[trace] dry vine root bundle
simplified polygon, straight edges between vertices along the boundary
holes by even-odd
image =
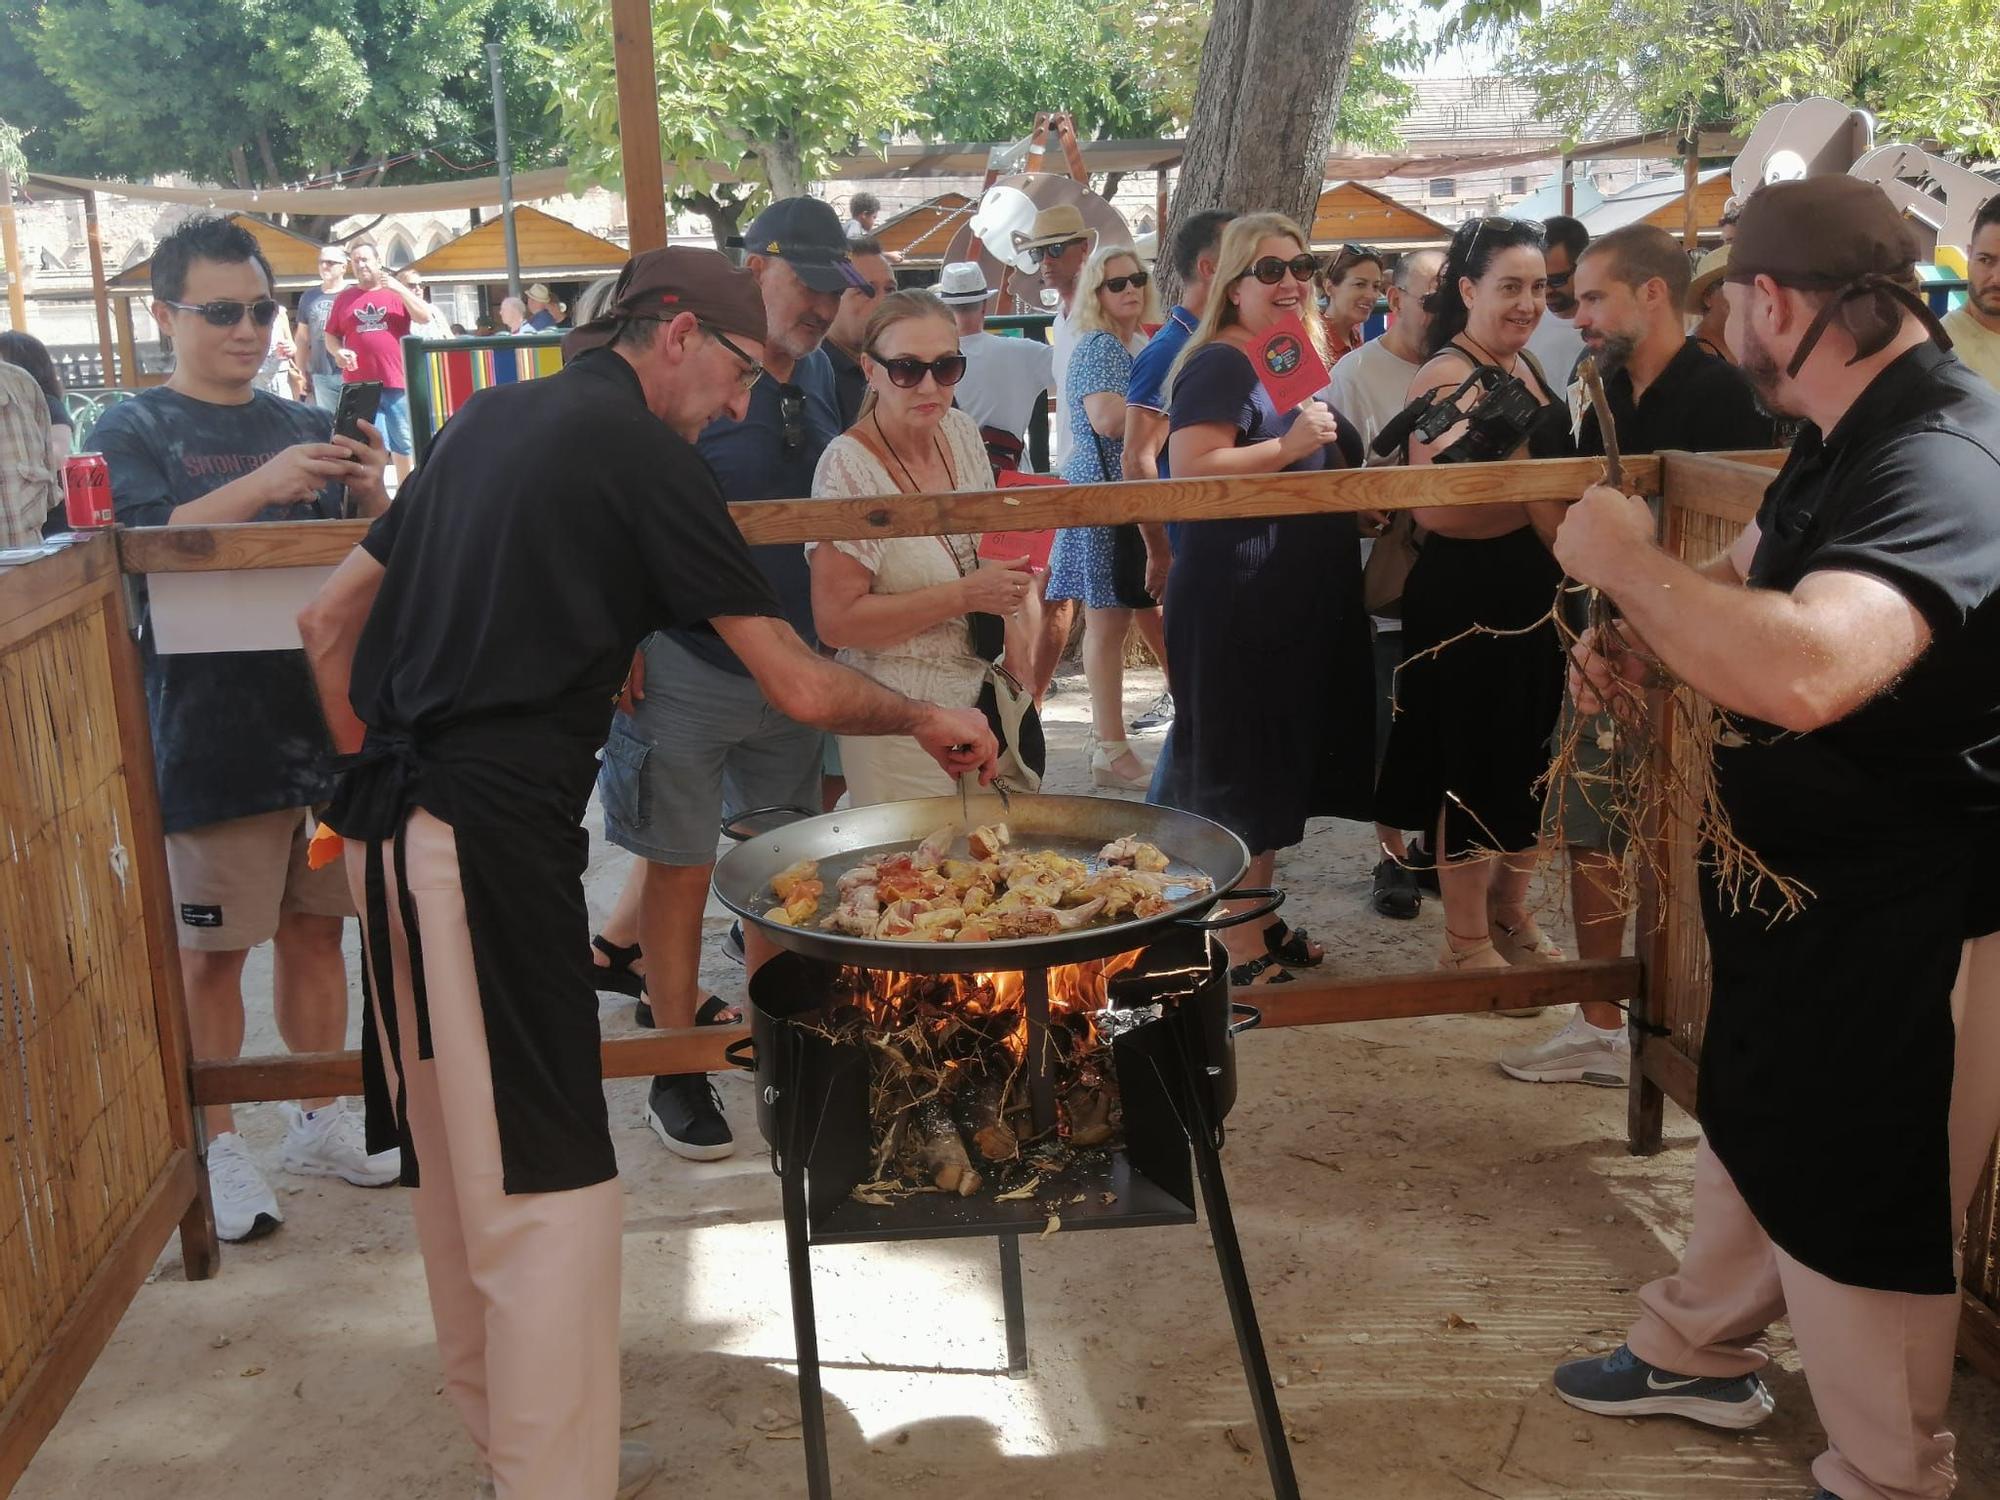
[[[1605,715],[1583,715],[1568,698],[1550,765],[1536,784],[1551,811],[1545,839],[1551,847],[1566,848],[1565,813],[1575,796],[1589,804],[1607,825],[1626,830],[1628,851],[1616,894],[1625,913],[1633,912],[1648,881],[1661,892],[1673,888],[1675,874],[1668,851],[1691,843],[1713,870],[1721,896],[1732,912],[1753,908],[1777,921],[1797,913],[1812,893],[1809,888],[1775,871],[1738,836],[1716,793],[1715,749],[1735,734],[1724,714],[1694,689],[1674,680],[1657,660],[1650,660],[1650,681],[1619,696]],[[1586,633],[1596,642],[1626,643],[1613,601],[1599,591],[1565,577],[1548,613],[1525,627],[1503,630],[1477,625],[1419,654],[1431,658],[1470,636],[1528,636],[1552,625],[1561,643],[1565,665]],[[1595,361],[1586,353],[1575,370],[1593,406],[1606,447],[1603,484],[1624,491],[1614,422]],[[1576,595],[1584,598],[1583,626],[1576,626],[1568,604]],[[1659,714],[1648,700],[1652,691],[1659,692]]]
[[[1031,1195],[1042,1183],[1058,1177],[1084,1155],[1119,1145],[1122,1122],[1106,1023],[1082,1009],[1054,1008],[1040,1045],[1053,1086],[1058,1121],[1052,1130],[1036,1135],[1029,1096],[1029,1031],[1018,974],[913,975],[847,971],[842,981],[848,992],[820,1030],[830,1041],[866,1047],[870,1065],[871,1160],[869,1178],[852,1193],[861,1202],[880,1203],[921,1191],[969,1197],[988,1188],[996,1199]]]

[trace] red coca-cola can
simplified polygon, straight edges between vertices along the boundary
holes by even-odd
[[[73,530],[108,527],[114,523],[114,513],[107,461],[101,454],[87,452],[72,454],[64,464],[67,521]]]

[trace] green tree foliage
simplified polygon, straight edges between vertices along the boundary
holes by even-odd
[[[491,99],[481,46],[489,37],[509,43],[510,130],[519,166],[543,165],[555,148],[546,80],[524,68],[524,40],[561,34],[552,0],[153,0],[0,0],[0,85],[14,121],[28,133],[24,149],[36,167],[127,176],[178,173],[225,184],[272,186],[363,168],[425,146],[437,152],[396,166],[392,180],[420,180],[487,163],[492,155]]]
[[[973,142],[1011,141],[1027,133],[1037,111],[1068,110],[1086,138],[1148,139],[1170,124],[1173,114],[1156,88],[1154,63],[1090,0],[908,0],[915,28],[935,46],[935,59],[917,103],[928,121],[925,132],[934,139]],[[1187,88],[1191,92],[1199,39],[1188,63]]]
[[[838,154],[871,148],[919,119],[914,102],[932,54],[931,44],[913,31],[905,0],[732,0],[654,0],[652,8],[661,151],[668,167],[670,202],[708,214],[720,238],[767,191],[779,197],[802,194]],[[585,180],[614,184],[621,177],[615,71],[608,9],[601,0],[584,0],[567,10],[578,39],[568,48],[550,50],[560,121],[573,169]],[[723,164],[740,181],[717,180],[714,164]]]
[[[1731,118],[1749,121],[1773,104],[1818,93],[1874,112],[1880,138],[1936,143],[1949,152],[1984,158],[2000,151],[2000,4],[1993,0],[1693,0],[1561,0],[1511,28],[1507,70],[1535,87],[1542,109],[1573,127],[1621,99],[1629,101],[1649,127],[1681,126]]]

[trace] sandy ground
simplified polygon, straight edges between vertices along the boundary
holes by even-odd
[[[1305,1495],[1420,1500],[1578,1496],[1728,1500],[1811,1495],[1806,1466],[1823,1441],[1788,1338],[1775,1335],[1777,1414],[1753,1435],[1727,1435],[1672,1419],[1637,1423],[1582,1416],[1555,1400],[1545,1378],[1556,1360],[1619,1341],[1639,1284],[1671,1267],[1685,1227],[1694,1126],[1671,1112],[1666,1153],[1645,1161],[1626,1155],[1621,1092],[1511,1083],[1492,1066],[1493,1053],[1555,1022],[1446,1018],[1252,1034],[1239,1043],[1241,1091],[1224,1160]],[[1266,1494],[1255,1432],[1204,1227],[1055,1236],[1023,1246],[1033,1368],[1027,1380],[1007,1379],[992,1241],[828,1249],[814,1252],[836,1489],[844,1496],[1045,1497],[1097,1491],[1165,1500]],[[219,1279],[188,1284],[172,1247],[16,1493],[28,1497],[237,1500],[468,1496],[472,1452],[438,1387],[421,1268],[402,1194],[279,1178],[287,1226],[259,1244],[228,1248]],[[748,1082],[730,1076],[719,1087],[744,1150],[729,1162],[694,1167],[668,1155],[640,1123],[641,1081],[608,1086],[627,1199],[624,1313],[625,1424],[666,1458],[648,1495],[747,1500],[804,1493],[777,1184],[757,1151]],[[1442,930],[1434,902],[1415,923],[1388,923],[1367,911],[1368,831],[1328,823],[1280,865],[1295,917],[1327,941],[1336,972],[1368,974],[1427,967]],[[1951,1418],[1961,1437],[1961,1496],[2000,1500],[2000,1391],[1962,1370]],[[1085,706],[1080,677],[1049,704],[1054,790],[1081,789]],[[266,960],[252,958],[251,1050],[274,1051]],[[274,1166],[282,1124],[272,1104],[241,1111],[242,1133]],[[594,909],[609,909],[626,857],[599,843],[589,882]],[[706,978],[729,994],[741,973],[717,955]],[[1158,686],[1139,672],[1127,688],[1134,711]],[[606,1004],[606,1029],[629,1027],[629,1011]]]

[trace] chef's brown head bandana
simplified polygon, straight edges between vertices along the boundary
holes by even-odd
[[[726,332],[763,343],[768,333],[760,286],[749,271],[737,268],[718,250],[689,246],[674,246],[637,253],[627,262],[601,315],[571,331],[561,343],[565,361],[611,342],[624,322],[642,320],[667,321],[684,311]]]
[[[1832,292],[1801,340],[1786,372],[1795,378],[1832,319],[1838,314],[1856,341],[1854,363],[1879,351],[1897,335],[1905,308],[1918,317],[1944,349],[1951,343],[1925,302],[1911,289],[1917,250],[1905,221],[1879,185],[1842,174],[1765,184],[1751,195],[1741,212],[1726,274],[1727,281],[1748,284],[1763,275],[1785,287]]]

